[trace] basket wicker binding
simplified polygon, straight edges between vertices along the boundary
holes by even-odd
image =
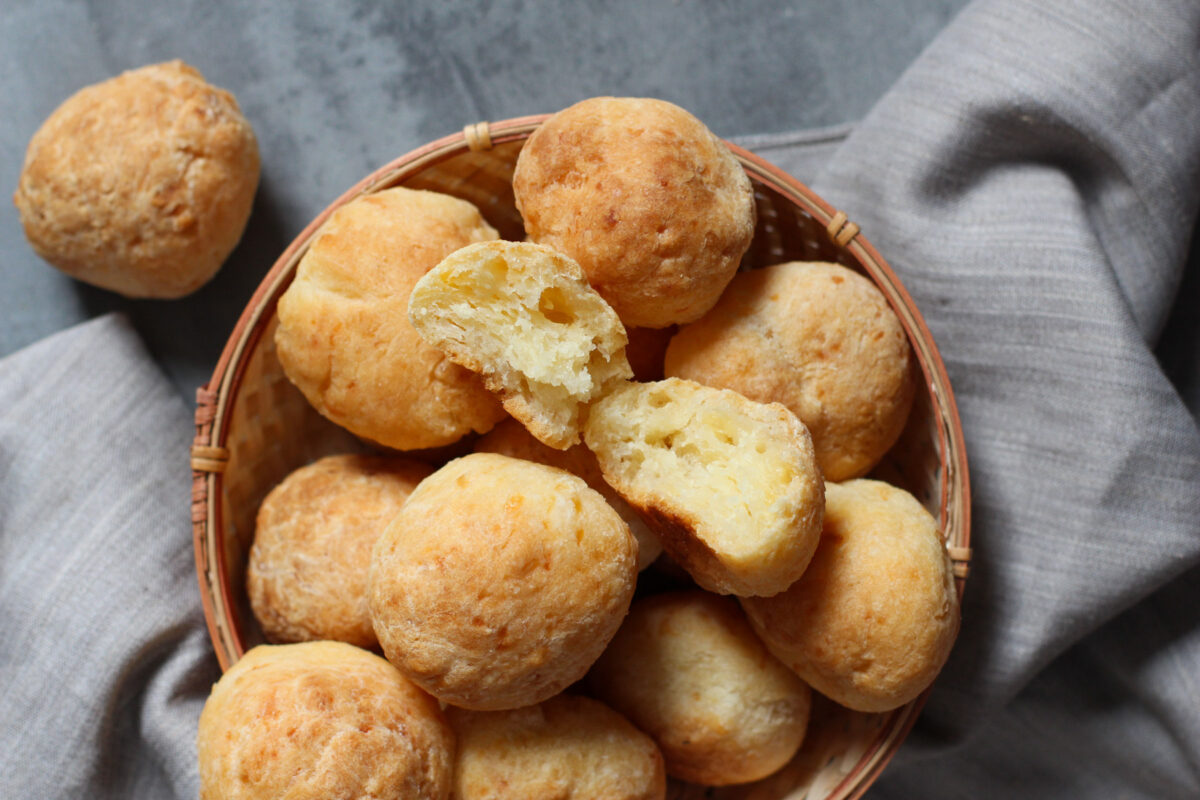
[[[275,306],[317,230],[336,208],[363,194],[397,186],[441,191],[473,202],[504,239],[523,239],[523,224],[514,206],[511,179],[516,157],[525,139],[545,117],[535,116],[475,125],[415,150],[367,176],[310,223],[279,258],[256,291],[232,333],[208,384],[197,391],[196,434],[190,457],[194,475],[192,513],[197,570],[208,627],[222,669],[226,669],[250,647],[263,641],[244,592],[243,573],[257,509],[266,493],[293,469],[329,453],[364,449],[363,444],[316,413],[284,375],[274,351]],[[939,521],[954,565],[960,596],[967,576],[970,520],[968,475],[961,427],[945,369],[925,323],[899,280],[854,224],[789,175],[733,144],[729,145],[753,181],[757,207],[757,229],[742,265],[745,269],[793,260],[835,261],[866,274],[879,286],[903,323],[924,376],[924,391],[918,393],[905,433],[872,475],[912,491]],[[715,789],[672,782],[667,795],[673,798],[728,798],[732,800],[839,800],[861,796],[888,762],[912,726],[925,700],[924,695],[908,705],[882,715],[853,712],[816,697],[807,741],[795,759],[775,775],[753,784]]]

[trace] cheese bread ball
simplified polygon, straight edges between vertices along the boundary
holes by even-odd
[[[468,433],[487,431],[503,416],[503,410],[476,374],[450,361],[441,351],[423,342],[407,319],[408,296],[419,279],[451,252],[471,243],[498,237],[471,203],[439,193],[395,188],[359,197],[336,210],[325,223],[297,267],[295,279],[278,302],[277,354],[286,374],[321,414],[360,437],[402,451],[450,445]]]
[[[75,279],[134,298],[177,298],[193,292],[214,276],[240,239],[250,214],[261,171],[256,135],[231,94],[207,83],[199,71],[178,60],[135,69],[78,91],[55,110],[31,138],[14,198],[28,241],[42,258]]]
[[[769,595],[783,590],[802,574],[817,545],[823,510],[823,484],[808,433],[792,413],[781,405],[752,402],[734,392],[677,379],[646,384],[628,383],[592,407],[585,432],[586,445],[595,453],[605,478],[659,535],[665,550],[704,588],[721,594]]]
[[[562,451],[540,443],[518,420],[504,420],[475,443],[475,452],[490,452],[544,464],[568,471],[580,477],[593,489],[599,492],[628,525],[638,544],[638,571],[652,564],[663,550],[657,535],[646,524],[639,515],[605,480],[594,454],[581,444]]]
[[[450,793],[454,752],[453,734],[436,702],[412,684],[382,657],[341,642],[310,642],[297,644],[257,646],[246,653],[214,686],[200,716],[197,740],[201,800],[325,800],[336,797],[388,800],[445,800]]]
[[[724,785],[753,781],[769,775],[787,763],[798,750],[805,736],[811,707],[811,689],[765,649],[734,600],[695,590],[654,595],[635,602],[624,625],[589,674],[588,684],[597,696],[627,717],[660,745],[669,775],[699,784]]]
[[[453,800],[560,800],[567,798],[593,798],[607,800],[663,800],[667,784],[662,756],[653,740],[605,704],[587,697],[562,694],[532,706],[506,711],[472,711],[450,708],[447,713],[458,742]]]
[[[702,319],[680,329],[667,348],[665,374],[733,390],[759,402],[779,402],[791,409],[809,428],[824,477],[837,482],[866,474],[897,440],[906,422],[914,398],[917,374],[903,327],[880,291],[868,278],[838,264],[814,262],[791,262],[737,274],[719,303]]]
[[[269,642],[290,642],[331,639],[369,648],[377,645],[367,605],[367,580],[374,543],[418,483],[434,470],[429,464],[406,458],[346,454],[329,456],[293,471],[267,495],[260,507],[246,571],[246,584],[251,606]]]
[[[658,328],[697,319],[714,304],[734,273],[753,236],[756,215],[751,181],[726,145],[688,111],[658,99],[599,97],[582,101],[551,116],[531,134],[519,154],[513,178],[514,195],[530,240],[555,247],[579,262],[592,285],[612,305],[626,326]]]
[[[543,701],[582,677],[615,632],[630,605],[636,578],[637,544],[619,515],[583,480],[563,470],[491,453],[474,453],[450,462],[421,483],[376,544],[369,577],[369,602],[374,628],[386,656],[409,678],[445,703],[482,711],[514,708]]]
[[[789,590],[772,597],[741,599],[751,623],[772,652],[815,689],[841,705],[865,712],[888,711],[914,700],[930,685],[947,659],[959,627],[959,606],[951,563],[934,519],[909,493],[879,481],[861,479],[826,486],[825,526],[816,554],[804,575]]]
[[[496,241],[469,245],[448,256],[415,285],[407,312],[414,327],[425,342],[445,352],[450,359],[482,375],[485,385],[502,398],[505,409],[524,424],[540,441],[561,450],[577,443],[587,405],[633,375],[625,354],[627,338],[624,328],[614,311],[587,282],[577,263],[548,247],[522,242]]]

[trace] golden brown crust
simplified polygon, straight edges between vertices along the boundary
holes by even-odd
[[[620,631],[588,675],[588,684],[599,697],[627,716],[660,745],[670,775],[691,782],[713,785],[740,783],[762,778],[783,766],[798,750],[804,738],[811,705],[811,690],[768,652],[749,625],[735,601],[698,591],[659,594],[636,602]]]
[[[284,797],[294,800],[325,800],[336,797],[388,800],[446,800],[451,788],[454,746],[453,733],[434,700],[414,686],[383,658],[338,641],[254,647],[224,674],[207,699],[199,721],[197,743],[202,800],[261,800]]]
[[[729,582],[723,576],[728,570],[722,563],[721,555],[696,532],[704,524],[682,509],[660,506],[661,500],[656,499],[636,503],[636,511],[656,535],[675,566],[681,568],[692,579],[712,587],[723,587]],[[709,591],[720,591],[713,588]]]
[[[812,436],[825,479],[838,481],[865,475],[896,441],[904,426],[916,391],[916,373],[904,329],[878,289],[868,279],[841,265],[816,262],[791,262],[737,274],[716,306],[703,319],[681,328],[667,348],[665,374],[736,391],[755,401],[783,403],[805,423]]]
[[[504,420],[475,443],[475,451],[495,453],[548,465],[571,472],[584,480],[589,487],[599,492],[628,525],[638,544],[638,571],[649,566],[663,550],[657,535],[650,529],[639,515],[605,480],[594,454],[580,443],[566,450],[559,450],[540,443],[518,420]]]
[[[295,279],[279,301],[276,342],[279,359],[287,375],[321,414],[361,437],[400,451],[435,447],[451,444],[471,431],[484,432],[505,415],[499,404],[474,373],[449,361],[442,352],[422,341],[408,320],[407,305],[414,284],[448,254],[472,242],[495,239],[497,235],[470,203],[438,193],[395,188],[358,198],[337,210],[326,222],[298,266]]]
[[[612,709],[591,698],[573,695],[558,695],[539,704],[515,710],[482,712],[450,708],[447,714],[458,740],[453,800],[560,800],[564,798],[602,798],[606,800],[661,800],[665,797],[666,781],[663,758],[653,740]]]
[[[178,298],[197,289],[215,274],[239,240],[249,217],[261,169],[254,132],[230,93],[207,84],[199,72],[179,60],[143,67],[80,90],[56,109],[31,139],[14,199],[29,242],[40,256],[73,278],[132,297]]]
[[[929,686],[944,664],[959,629],[959,607],[950,560],[933,518],[909,493],[879,481],[861,479],[826,486],[825,527],[816,554],[804,575],[788,590],[775,596],[741,599],[749,619],[770,650],[814,688],[836,702],[859,711],[883,712],[910,702]]]
[[[477,453],[452,461],[421,483],[375,546],[370,576],[369,601],[374,628],[387,657],[412,680],[446,703],[481,710],[514,708],[542,701],[581,678],[619,626],[631,600],[636,578],[636,542],[617,513],[579,478],[559,469],[490,453]]]
[[[378,646],[367,607],[367,579],[374,542],[397,513],[415,486],[434,470],[430,465],[406,458],[334,454],[292,472],[268,494],[259,508],[254,539],[247,562],[246,585],[253,611],[269,641],[278,643],[330,639],[368,648]]]
[[[530,239],[560,249],[580,263],[593,286],[612,305],[626,326],[660,328],[697,319],[714,303],[733,274],[753,235],[755,214],[751,182],[730,150],[690,113],[670,103],[657,99],[597,97],[577,103],[546,120],[526,141],[517,162],[513,179],[515,199]]]
[[[670,379],[648,384],[629,384],[613,392],[591,408],[584,439],[595,455],[607,480],[659,535],[664,548],[705,589],[722,594],[769,595],[783,590],[802,573],[818,543],[823,507],[823,483],[807,431],[790,411],[779,404],[755,403],[733,392],[678,379]]]

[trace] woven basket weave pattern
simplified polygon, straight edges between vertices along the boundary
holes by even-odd
[[[361,194],[398,185],[447,193],[472,202],[505,239],[523,239],[523,224],[514,204],[511,177],[519,147],[541,118],[525,118],[491,126],[469,126],[465,135],[445,138],[409,154],[368,177],[336,202],[298,238],[269,273],[234,332],[209,385],[198,394],[193,510],[198,571],[212,639],[224,668],[262,639],[244,593],[244,566],[260,501],[288,472],[325,454],[364,449],[363,444],[319,415],[284,375],[274,350],[274,307],[320,224],[334,208]],[[961,432],[945,372],[924,323],[896,278],[854,225],[790,178],[742,150],[733,148],[754,182],[758,218],[755,237],[741,266],[751,268],[792,260],[834,261],[865,273],[877,283],[904,323],[925,379],[902,437],[873,475],[910,490],[939,519],[956,566],[961,591],[969,557],[969,497]],[[788,800],[859,797],[890,758],[918,715],[923,699],[884,715],[852,712],[818,699],[807,743],[795,760],[774,776],[754,784],[713,790],[672,782],[668,796],[680,800],[705,797],[733,800]]]

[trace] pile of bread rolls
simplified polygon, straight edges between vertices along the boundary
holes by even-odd
[[[278,305],[277,352],[285,372],[318,411],[380,450],[380,456],[331,456],[293,472],[262,503],[246,574],[251,605],[270,644],[253,648],[215,686],[199,723],[202,797],[663,798],[668,779],[715,786],[757,781],[789,763],[805,739],[814,690],[851,710],[887,711],[918,698],[943,666],[957,632],[960,614],[949,559],[935,520],[910,494],[865,476],[897,440],[911,408],[917,377],[905,331],[870,280],[838,264],[796,262],[738,272],[756,225],[750,180],[725,145],[687,111],[657,99],[593,98],[554,114],[527,139],[516,164],[512,186],[528,240],[502,241],[473,205],[445,195],[396,187],[361,197],[335,211],[313,242]],[[428,454],[454,444],[474,451],[436,463]]]

